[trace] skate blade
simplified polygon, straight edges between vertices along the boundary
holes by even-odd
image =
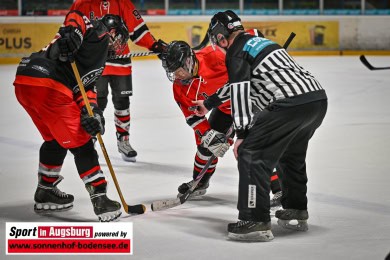
[[[232,240],[240,241],[257,242],[269,242],[273,240],[274,238],[273,234],[270,229],[266,231],[259,231],[251,232],[247,234],[238,234],[229,232],[228,234],[228,238]]]
[[[122,213],[120,210],[118,210],[116,211],[103,213],[103,214],[98,215],[98,218],[100,222],[109,222],[114,221],[119,218]]]
[[[136,162],[136,156],[132,157],[129,157],[125,155],[122,153],[121,155],[123,160],[129,162]]]
[[[199,197],[205,195],[207,192],[207,190],[199,190],[195,191],[189,195],[188,199]],[[178,193],[177,198],[181,197],[184,194]]]
[[[308,227],[307,220],[286,220],[278,219],[277,224],[278,222],[278,225],[286,229],[294,230],[299,231],[307,231],[308,229]],[[290,221],[293,221],[298,223],[296,224],[291,224]]]
[[[46,203],[35,203],[34,207],[34,211],[39,214],[41,214],[57,212],[67,211],[73,208],[73,203],[64,204]]]

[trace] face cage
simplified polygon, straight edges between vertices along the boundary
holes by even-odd
[[[192,79],[184,79],[176,78],[175,72],[179,69],[182,68],[194,77],[197,75],[198,71],[198,64],[193,54],[191,56],[187,57],[187,58],[183,65],[177,68],[173,71],[168,71],[168,69],[166,69],[166,73],[167,77],[171,82],[180,81],[187,81]],[[165,67],[163,66],[165,69],[166,67],[165,65]],[[172,64],[171,67],[173,67]]]
[[[222,48],[224,47],[220,46],[219,41],[217,37],[220,34],[222,34],[226,40],[229,38],[230,34],[226,28],[221,22],[217,20],[213,23],[211,23],[208,32],[209,39],[214,50],[216,49],[215,47],[216,45]]]

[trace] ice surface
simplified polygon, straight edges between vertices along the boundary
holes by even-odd
[[[221,159],[206,196],[201,200],[189,201],[183,205],[166,211],[154,212],[150,211],[150,203],[155,200],[175,198],[177,185],[190,180],[195,149],[193,133],[186,123],[173,99],[171,87],[158,60],[134,60],[134,95],[131,99],[131,143],[138,152],[137,163],[124,162],[117,151],[113,118],[113,107],[110,101],[105,113],[107,130],[103,139],[125,198],[128,204],[146,203],[148,210],[144,215],[130,217],[124,213],[120,222],[134,222],[134,255],[127,259],[165,259],[169,260],[200,259],[384,259],[390,249],[390,160],[390,71],[370,71],[361,64],[357,56],[338,57],[296,57],[297,61],[317,77],[327,92],[329,99],[329,109],[324,122],[311,141],[307,158],[309,211],[309,232],[296,232],[281,229],[273,218],[272,226],[275,239],[269,243],[240,243],[227,240],[227,223],[238,221],[236,208],[238,177],[235,160],[231,152]],[[73,222],[96,221],[88,195],[74,165],[72,155],[68,153],[62,172],[65,178],[59,188],[75,195],[74,208],[70,211],[49,216],[39,216],[33,212],[33,196],[36,186],[39,148],[42,140],[29,117],[16,100],[12,84],[17,65],[2,65],[0,69],[0,213],[0,259],[26,259],[22,256],[5,256],[5,222]],[[109,194],[111,198],[119,200],[102,154],[100,160],[104,171],[110,181]],[[390,66],[390,57],[367,57],[374,66]],[[72,256],[73,259],[124,259],[126,256]],[[29,259],[69,259],[70,256],[29,256]]]

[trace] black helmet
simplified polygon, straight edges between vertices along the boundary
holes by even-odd
[[[228,11],[220,12],[216,13],[212,18],[210,23],[209,26],[208,32],[210,40],[213,45],[218,44],[221,39],[218,39],[217,35],[221,34],[226,41],[234,31],[240,30],[244,30],[244,28],[241,23],[241,19],[231,10],[226,10]]]
[[[127,43],[129,39],[129,34],[128,29],[120,16],[111,14],[106,14],[108,15],[103,16],[100,20],[104,25],[109,33],[110,37],[109,50],[109,56],[112,56],[121,55],[125,49],[127,45]]]
[[[166,70],[167,76],[172,82],[176,79],[175,72],[177,69],[182,68],[192,76],[196,76],[198,71],[198,61],[192,49],[186,42],[182,41],[173,41],[168,44],[166,49],[161,56],[163,68]]]

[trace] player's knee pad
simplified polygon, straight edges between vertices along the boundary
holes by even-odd
[[[56,140],[51,140],[53,141],[46,141],[41,145],[40,152],[40,162],[44,164],[51,165],[62,165],[67,153],[67,149],[63,148]]]
[[[129,108],[130,104],[130,98],[126,96],[127,97],[113,96],[112,99],[114,106],[115,109],[118,110],[124,110]]]

